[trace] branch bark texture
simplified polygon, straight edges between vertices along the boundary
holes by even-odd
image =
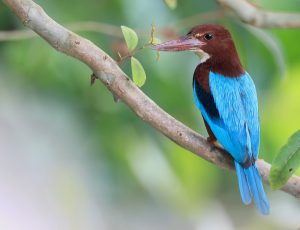
[[[273,12],[267,11],[260,9],[254,5],[245,0],[217,0],[217,2],[226,8],[228,8],[233,11],[234,14],[242,21],[246,23],[257,27],[270,28],[296,28],[300,27],[300,14],[293,13]]]
[[[38,34],[57,50],[83,62],[89,67],[109,90],[126,104],[143,120],[163,134],[184,148],[190,151],[223,169],[234,169],[233,161],[229,154],[221,148],[214,147],[207,142],[205,138],[195,132],[168,114],[157,105],[138,88],[126,75],[119,67],[117,63],[103,51],[90,41],[68,30],[57,23],[46,14],[42,8],[31,0],[4,0],[4,3],[21,19],[25,26],[27,26]],[[300,199],[300,177],[293,176],[282,189],[284,191]],[[263,179],[267,183],[270,169],[270,165],[262,160],[258,160],[257,164]]]

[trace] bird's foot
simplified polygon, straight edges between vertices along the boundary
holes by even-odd
[[[211,151],[215,151],[214,150],[219,147],[218,140],[217,142],[216,138],[213,138],[209,136],[208,138],[207,136],[207,141],[210,145],[211,144],[210,152]]]
[[[217,145],[217,140],[214,138],[209,136],[208,138],[207,136],[207,142],[213,145]]]

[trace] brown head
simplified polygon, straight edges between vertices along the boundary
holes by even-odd
[[[239,59],[234,43],[231,36],[230,32],[222,26],[218,25],[210,24],[203,24],[205,25],[200,25],[193,28],[190,31],[187,35],[175,40],[168,41],[157,45],[153,46],[153,49],[161,51],[192,51],[196,53],[200,58],[200,64],[214,72],[222,74],[229,77],[236,77],[241,75],[244,71]]]

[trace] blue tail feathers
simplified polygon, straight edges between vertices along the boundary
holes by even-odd
[[[251,192],[248,185],[245,174],[244,169],[239,163],[235,161],[235,166],[238,179],[239,189],[240,189],[240,193],[243,203],[247,205],[251,203]]]
[[[235,166],[238,179],[238,182],[241,196],[243,203],[247,205],[251,203],[251,199],[253,198],[255,203],[261,214],[265,215],[269,214],[269,203],[263,188],[262,181],[259,173],[257,168],[254,164],[248,168],[247,169],[242,167],[239,163],[235,161]]]

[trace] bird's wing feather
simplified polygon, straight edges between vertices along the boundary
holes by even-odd
[[[252,79],[249,74],[245,71],[244,77],[241,78],[239,82],[241,95],[241,99],[243,107],[244,107],[247,124],[249,129],[252,149],[253,154],[255,159],[257,159],[259,153],[260,135],[260,126],[258,109],[258,105],[256,89]]]
[[[210,72],[209,75],[209,83],[212,97],[219,116],[212,116],[207,110],[203,104],[196,89],[196,83],[194,83],[194,95],[196,104],[201,111],[204,118],[207,122],[220,143],[221,143],[228,152],[230,152],[234,159],[240,163],[244,163],[253,156],[256,158],[258,153],[259,139],[259,128],[257,102],[255,87],[251,78],[247,73],[237,78],[228,78],[216,73]]]

